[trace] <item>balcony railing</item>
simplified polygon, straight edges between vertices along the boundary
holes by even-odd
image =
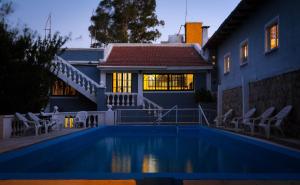
[[[138,94],[136,93],[118,93],[109,92],[105,93],[106,96],[107,106],[118,107],[132,107],[137,106],[137,102]]]

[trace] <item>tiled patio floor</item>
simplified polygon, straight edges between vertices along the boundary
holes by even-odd
[[[290,148],[298,150],[300,150],[300,139],[291,138],[287,138],[275,136],[273,136],[269,139],[268,139],[262,135],[258,134],[256,134],[252,136],[250,133],[241,131],[240,132],[236,132],[235,129],[231,128],[220,127],[216,129],[220,129],[226,131],[227,131],[244,136],[252,137],[263,141],[265,142],[269,142],[274,144],[278,144]]]
[[[81,128],[74,128],[70,129],[63,129],[59,131],[57,130],[50,132],[46,134],[42,134],[37,136],[28,136],[13,138],[6,139],[0,140],[0,153],[1,153],[24,147],[37,143],[50,139],[62,136],[76,132],[83,130],[85,130]]]

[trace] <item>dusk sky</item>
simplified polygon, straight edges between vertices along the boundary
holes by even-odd
[[[100,1],[101,0],[12,0],[14,7],[14,13],[9,18],[11,24],[21,27],[25,25],[38,32],[39,34],[44,35],[44,29],[46,20],[51,11],[52,17],[52,32],[58,31],[63,35],[68,35],[71,33],[72,40],[65,45],[68,47],[89,47],[90,43],[90,40],[88,28],[90,24],[90,18],[94,9],[96,8]],[[214,32],[241,0],[188,0],[188,12],[187,21],[199,21],[206,25],[210,26],[209,33],[210,37]],[[156,41],[157,42],[167,40],[168,35],[178,33],[180,25],[184,24],[185,18],[185,0],[157,0],[157,7],[156,9],[158,18],[165,21],[165,26],[159,28],[163,36]]]

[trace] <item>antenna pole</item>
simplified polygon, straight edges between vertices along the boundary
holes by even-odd
[[[45,40],[48,36],[52,37],[51,36],[52,22],[51,13],[50,13],[46,21],[45,27],[44,31],[45,29]]]
[[[185,17],[185,24],[187,22],[188,8],[188,0],[186,0],[186,4]]]

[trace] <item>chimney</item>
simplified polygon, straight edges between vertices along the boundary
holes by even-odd
[[[207,43],[208,39],[208,32],[209,26],[202,26],[202,39],[203,43],[202,41],[202,47]]]

